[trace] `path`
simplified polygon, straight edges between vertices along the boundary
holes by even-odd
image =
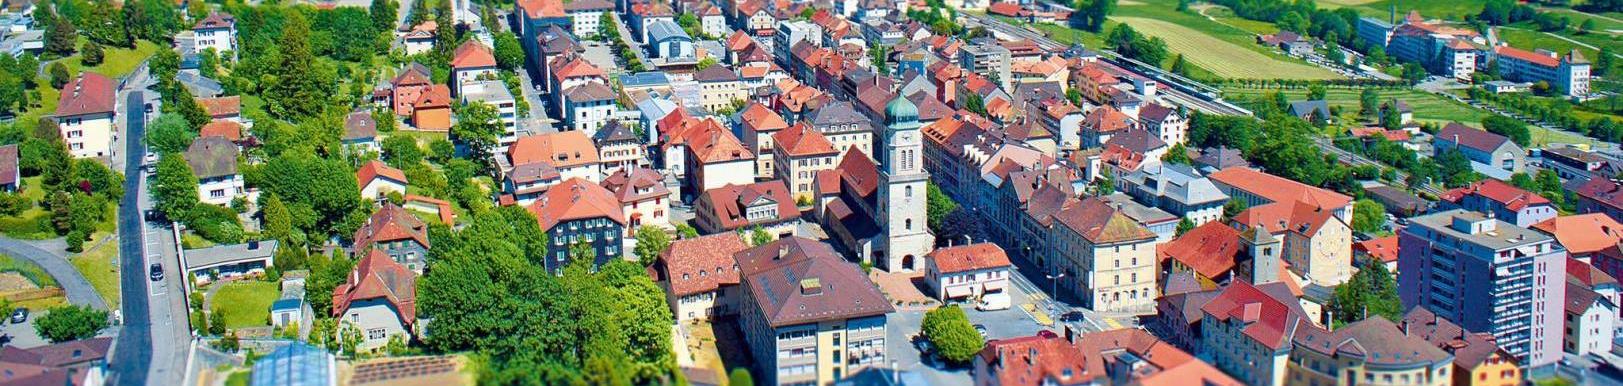
[[[27,241],[0,237],[0,253],[10,256],[28,260],[41,267],[59,283],[66,294],[69,303],[77,305],[87,305],[99,310],[108,310],[108,305],[89,282],[71,263],[63,254],[49,251],[40,248]]]

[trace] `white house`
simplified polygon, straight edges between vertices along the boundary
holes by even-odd
[[[237,42],[234,16],[226,13],[215,12],[196,23],[192,29],[194,36],[193,48],[198,52],[212,48],[218,53],[233,52],[237,50]]]
[[[494,79],[498,74],[497,63],[491,49],[483,44],[475,40],[468,40],[455,49],[450,63],[452,76],[455,81],[451,84],[452,89],[460,95],[462,85],[482,79]]]
[[[373,249],[366,257],[360,260],[345,282],[337,287],[333,293],[332,315],[338,319],[339,328],[334,335],[343,334],[348,328],[359,332],[362,338],[356,349],[363,352],[384,348],[394,336],[409,342],[415,322],[415,287],[416,274],[377,249]]]
[[[564,89],[565,101],[563,107],[564,121],[568,123],[568,130],[583,131],[590,137],[600,128],[604,126],[618,111],[618,107],[615,102],[615,94],[609,87],[601,83],[589,82],[573,87]]]
[[[926,267],[925,280],[931,287],[936,297],[944,302],[953,301],[965,301],[980,297],[985,294],[1002,292],[1008,288],[1011,263],[1004,251],[994,243],[982,243],[938,248],[926,256]]]
[[[238,149],[236,145],[224,137],[209,136],[196,139],[188,148],[184,157],[198,180],[198,193],[201,203],[225,206],[231,205],[232,200],[245,195],[244,182],[237,165]]]
[[[408,181],[404,173],[400,170],[389,166],[381,161],[373,160],[362,165],[357,171],[356,176],[363,198],[373,200],[386,199],[389,192],[395,192],[404,195],[407,191]]]
[[[86,71],[64,85],[54,117],[57,123],[59,131],[71,154],[76,158],[111,157],[113,149],[111,145],[114,134],[115,102],[114,81],[106,76],[92,72]]]

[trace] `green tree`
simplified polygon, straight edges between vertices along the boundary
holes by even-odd
[[[1237,198],[1232,198],[1223,206],[1224,217],[1231,217],[1235,216],[1249,208],[1249,205],[1244,201],[1236,197]]]
[[[209,313],[208,333],[212,335],[222,335],[226,332],[224,316],[224,312],[217,308],[217,309]]]
[[[184,152],[196,137],[197,133],[184,118],[176,114],[162,114],[151,123],[147,134],[143,140],[158,154],[172,154],[179,158],[178,153]]]
[[[1166,163],[1192,165],[1193,161],[1189,156],[1187,149],[1183,143],[1179,143],[1172,146],[1161,158],[1162,161]]]
[[[292,216],[284,202],[276,194],[265,194],[262,199],[264,203],[260,204],[264,235],[287,244],[293,237],[295,231],[292,221]],[[284,249],[295,248],[296,244],[283,246]]]
[[[713,57],[707,57],[702,59],[697,63],[696,68],[699,70],[703,70],[708,68],[717,64],[719,62]]]
[[[154,175],[152,188],[156,208],[170,219],[179,221],[184,219],[199,202],[197,186],[198,180],[189,164],[181,156],[168,156],[160,158]]]
[[[690,225],[685,223],[681,224],[677,224],[676,229],[679,236],[683,239],[690,239],[695,238],[700,236],[697,229]]]
[[[880,44],[875,44],[870,51],[871,59],[875,72],[881,75],[890,75],[888,60],[890,55],[891,47]]]
[[[1383,263],[1375,262],[1362,265],[1347,283],[1335,288],[1329,307],[1333,313],[1334,323],[1342,325],[1378,315],[1390,320],[1399,320],[1403,308],[1397,292],[1397,286],[1394,278]]]
[[[1320,83],[1313,83],[1308,86],[1307,100],[1324,100],[1327,92],[1325,86]]]
[[[332,255],[315,254],[308,263],[311,271],[310,275],[307,279],[307,289],[305,297],[316,315],[330,315],[332,307],[332,291],[340,284],[344,283],[352,270],[354,262],[335,251]]]
[[[774,237],[764,230],[765,229],[758,225],[750,230],[750,241],[752,246],[759,246],[764,245],[772,241]]]
[[[174,34],[180,30],[180,9],[175,7],[173,3],[163,0],[139,0],[132,2],[126,2],[124,6],[124,27],[133,38],[142,38],[150,41],[163,42],[171,40]]]
[[[963,310],[956,305],[947,305],[927,312],[921,324],[921,330],[941,357],[948,362],[960,364],[967,363],[985,344],[984,340],[972,326]]]
[[[365,218],[360,191],[351,167],[342,160],[320,158],[304,152],[291,152],[272,158],[262,166],[249,170],[245,177],[250,185],[261,187],[263,192],[276,194],[286,202],[295,219],[295,225],[313,239],[325,239],[326,235],[335,234],[348,238]]]
[[[752,377],[748,369],[744,367],[737,367],[730,372],[728,386],[753,386],[754,384]]]
[[[612,39],[618,42],[620,41],[616,20],[613,14],[608,12],[603,12],[600,17],[597,34],[597,40],[607,40]]]
[[[496,145],[500,136],[503,132],[502,123],[494,106],[478,101],[463,106],[458,114],[458,120],[451,130],[451,134],[455,140],[463,144],[468,150],[468,158],[481,161],[481,166],[488,166],[488,160],[494,159]]]
[[[1607,76],[1611,75],[1611,71],[1616,64],[1616,58],[1610,45],[1602,45],[1600,49],[1598,56],[1595,60],[1593,68],[1594,75],[1599,76]]]
[[[498,64],[502,69],[511,70],[519,68],[523,66],[525,57],[518,39],[513,33],[507,32],[495,34],[493,52]]]
[[[940,234],[942,229],[943,221],[949,214],[958,209],[959,205],[951,198],[947,195],[933,182],[927,182],[926,188],[927,222],[928,227],[936,234]]]
[[[310,46],[310,26],[301,12],[287,12],[278,42],[280,49],[276,64],[269,69],[273,80],[266,85],[264,95],[268,108],[273,114],[298,118],[315,116],[329,103],[329,99],[336,81],[329,67],[317,59]]]
[[[49,71],[51,78],[51,86],[56,89],[60,89],[73,79],[74,75],[69,70],[62,62],[59,61],[54,63],[50,66]]]
[[[1357,232],[1373,234],[1382,230],[1384,226],[1386,213],[1384,207],[1379,203],[1369,199],[1358,199],[1354,205],[1352,228]]]
[[[1187,76],[1189,75],[1189,71],[1187,62],[1182,54],[1176,54],[1169,70],[1178,75]],[[1186,0],[1180,0],[1180,5],[1186,4]]]
[[[654,226],[644,225],[637,228],[634,237],[636,243],[634,251],[640,263],[645,267],[652,265],[661,253],[668,248],[671,242],[671,236],[663,229]]]
[[[76,50],[76,41],[78,33],[73,24],[68,20],[60,18],[50,25],[45,34],[45,49],[48,54],[54,55],[60,57],[65,57],[73,54]]]
[[[105,53],[103,47],[94,41],[87,41],[84,45],[82,52],[81,59],[84,65],[93,67],[101,64],[105,57]]]
[[[1368,119],[1376,116],[1380,107],[1379,96],[1374,88],[1366,87],[1360,93],[1360,108],[1359,113],[1361,117]]]
[[[368,10],[373,29],[377,31],[389,31],[394,28],[399,6],[398,2],[394,0],[372,0],[369,6]]]
[[[38,318],[34,321],[34,328],[40,336],[53,343],[58,343],[89,338],[94,336],[109,325],[108,315],[107,311],[98,310],[85,306],[66,305],[50,309],[45,315]]]
[[[1189,218],[1185,217],[1181,218],[1175,229],[1175,236],[1181,236],[1190,230],[1194,229],[1196,226]]]
[[[1530,146],[1531,142],[1531,133],[1527,126],[1522,122],[1516,119],[1496,114],[1491,114],[1484,117],[1480,122],[1486,131],[1508,137],[1511,141],[1524,148]]]

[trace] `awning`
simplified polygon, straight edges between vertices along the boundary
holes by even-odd
[[[946,293],[949,298],[955,298],[966,297],[972,294],[971,288],[966,286],[956,286],[947,288]]]
[[[984,291],[989,292],[994,292],[1001,291],[1005,289],[1007,285],[1007,280],[1001,280],[1000,281],[988,282],[983,284]]]

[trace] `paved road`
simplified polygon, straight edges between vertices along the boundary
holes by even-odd
[[[128,94],[125,108],[126,136],[132,139],[126,141],[126,157],[130,158],[125,164],[125,193],[120,202],[118,221],[118,229],[120,237],[121,281],[122,306],[125,325],[116,343],[115,355],[110,365],[112,371],[109,377],[113,384],[124,386],[148,385],[148,372],[153,354],[152,350],[150,313],[146,291],[146,279],[142,255],[141,218],[138,206],[138,196],[143,194],[139,157],[144,156],[145,150],[139,138],[144,138],[144,92],[136,91]]]
[[[69,303],[77,305],[87,305],[100,310],[108,310],[108,304],[95,290],[84,276],[60,253],[54,253],[37,247],[25,241],[0,237],[0,254],[11,256],[28,260],[41,267],[59,283],[66,294]]]

